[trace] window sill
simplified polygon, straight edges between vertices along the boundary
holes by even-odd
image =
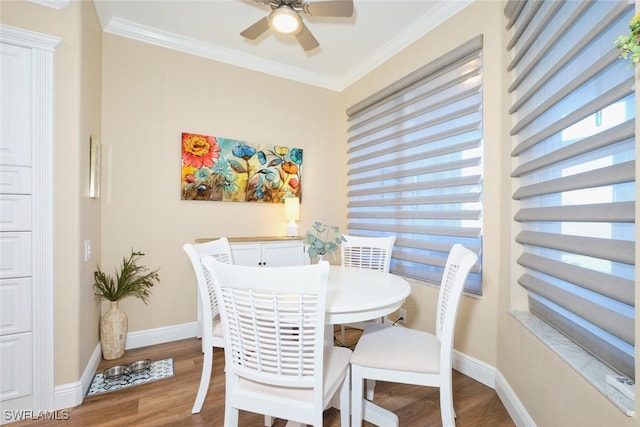
[[[539,318],[527,312],[511,311],[511,315],[530,331],[599,391],[604,395],[627,416],[633,417],[635,402],[607,383],[607,375],[615,375],[619,374],[595,358],[565,336]]]

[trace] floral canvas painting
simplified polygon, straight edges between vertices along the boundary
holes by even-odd
[[[182,133],[181,199],[187,200],[230,201],[282,203],[285,197],[301,197],[301,170],[303,158],[303,149],[273,145],[275,146],[251,145],[242,141],[226,138],[188,133]]]

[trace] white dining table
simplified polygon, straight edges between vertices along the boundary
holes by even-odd
[[[411,288],[407,280],[397,275],[373,270],[351,267],[335,266],[331,265],[329,274],[326,307],[326,339],[328,345],[333,345],[333,325],[364,321],[383,317],[399,309],[410,294]],[[364,419],[375,425],[383,427],[398,426],[398,419],[397,415],[365,399],[364,404]],[[287,427],[300,426],[300,423],[288,422]]]

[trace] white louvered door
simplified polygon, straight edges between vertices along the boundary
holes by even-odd
[[[54,409],[53,318],[53,56],[55,48],[61,41],[57,38],[0,24],[0,281],[0,406],[1,410],[0,425]]]
[[[31,72],[31,49],[3,43],[1,51],[2,75],[0,90],[2,94],[0,152],[0,372],[0,400],[3,408],[20,409],[31,409],[33,388],[32,381],[33,362],[31,248],[32,240],[31,203],[32,192],[31,177],[32,172],[30,114]]]

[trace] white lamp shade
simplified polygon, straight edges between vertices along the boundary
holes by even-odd
[[[285,216],[287,220],[295,220],[293,221],[299,220],[300,211],[299,208],[299,199],[296,197],[288,197],[284,199],[285,203]]]
[[[302,22],[300,16],[288,6],[283,5],[271,12],[268,18],[268,23],[271,29],[281,34],[298,34],[302,28]]]

